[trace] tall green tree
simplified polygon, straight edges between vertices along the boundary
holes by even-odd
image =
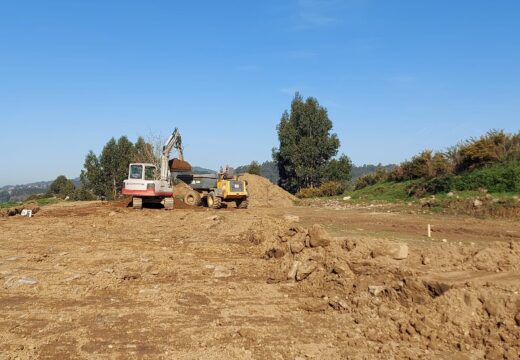
[[[112,137],[105,145],[101,153],[100,158],[101,171],[102,175],[103,189],[104,196],[110,199],[114,199],[117,194],[117,187],[119,164],[119,153],[117,148],[117,144],[116,140]]]
[[[116,150],[117,148],[116,181],[117,186],[115,191],[120,192],[122,187],[123,180],[128,177],[129,164],[135,161],[135,147],[133,143],[125,136],[121,136],[118,140]]]
[[[325,176],[327,181],[349,182],[351,179],[352,163],[350,159],[347,155],[343,154],[337,159],[332,159],[328,164],[325,169]]]
[[[65,177],[64,175],[60,175],[52,182],[48,190],[47,194],[53,196],[61,198],[65,198],[69,196],[69,197],[73,195],[75,190],[75,186],[73,182]]]
[[[159,161],[155,158],[153,146],[142,137],[140,136],[137,140],[134,146],[134,155],[133,162],[144,163],[150,163],[155,164]]]
[[[130,142],[126,136],[122,136],[116,141],[113,137],[109,140],[103,149],[100,158],[100,162],[105,189],[105,195],[107,198],[114,199],[121,190],[123,180],[127,177],[129,164],[131,163],[134,157],[134,146],[132,142]]]
[[[84,168],[81,172],[80,176],[81,186],[90,191],[95,195],[99,197],[105,197],[105,189],[103,175],[101,165],[99,159],[91,149],[85,159],[84,164]]]
[[[279,142],[279,148],[273,150],[273,158],[277,163],[280,177],[279,184],[285,189],[294,193],[302,188],[319,186],[325,177],[325,171],[331,158],[336,155],[340,144],[337,135],[331,132],[333,126],[326,109],[318,104],[317,98],[309,97],[304,101],[300,94],[296,93],[291,105],[291,112],[284,111],[277,127]]]
[[[91,151],[87,154],[84,164],[84,168],[81,173],[81,181],[86,191],[89,191],[99,197],[110,199],[114,199],[121,191],[123,180],[127,178],[128,172],[128,167],[131,162],[135,162],[136,158],[136,147],[126,136],[122,136],[116,141],[113,137],[106,143],[99,157]],[[146,149],[146,144],[144,141],[140,143],[141,149]]]

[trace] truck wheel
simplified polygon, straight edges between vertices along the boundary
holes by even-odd
[[[247,209],[248,205],[248,201],[246,200],[237,200],[236,203],[236,207],[239,209]]]
[[[137,209],[138,210],[142,209],[142,198],[138,197],[133,197],[132,202],[133,209]]]
[[[209,193],[207,197],[207,201],[208,207],[215,209],[219,209],[221,206],[222,199],[220,197],[216,196],[214,192],[213,191]]]
[[[170,197],[164,199],[164,208],[167,210],[173,210],[174,208],[174,199]]]
[[[200,206],[201,204],[201,197],[199,193],[195,191],[191,191],[187,193],[184,198],[184,203],[191,206]]]

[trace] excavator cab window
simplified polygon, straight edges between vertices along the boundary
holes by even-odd
[[[143,166],[141,165],[131,165],[130,172],[130,178],[133,179],[142,179],[143,171]]]
[[[153,166],[146,166],[145,169],[145,180],[155,180],[155,178],[156,168]]]

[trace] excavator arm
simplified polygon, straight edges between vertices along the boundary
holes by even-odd
[[[163,150],[161,158],[161,180],[168,180],[170,173],[170,167],[172,168],[173,169],[178,168],[182,171],[191,171],[191,165],[184,161],[182,141],[180,133],[177,127],[173,132],[168,139],[163,147]],[[169,157],[171,152],[174,147],[178,153],[178,159],[173,159],[171,166],[169,164]]]

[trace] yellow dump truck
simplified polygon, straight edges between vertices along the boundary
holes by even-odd
[[[238,179],[232,168],[226,167],[227,168],[219,173],[203,174],[178,175],[178,178],[188,184],[192,190],[187,193],[184,198],[184,202],[189,205],[196,206],[205,205],[211,208],[217,209],[221,208],[223,203],[235,202],[237,208],[244,209],[248,207],[248,198],[247,185],[246,181]]]

